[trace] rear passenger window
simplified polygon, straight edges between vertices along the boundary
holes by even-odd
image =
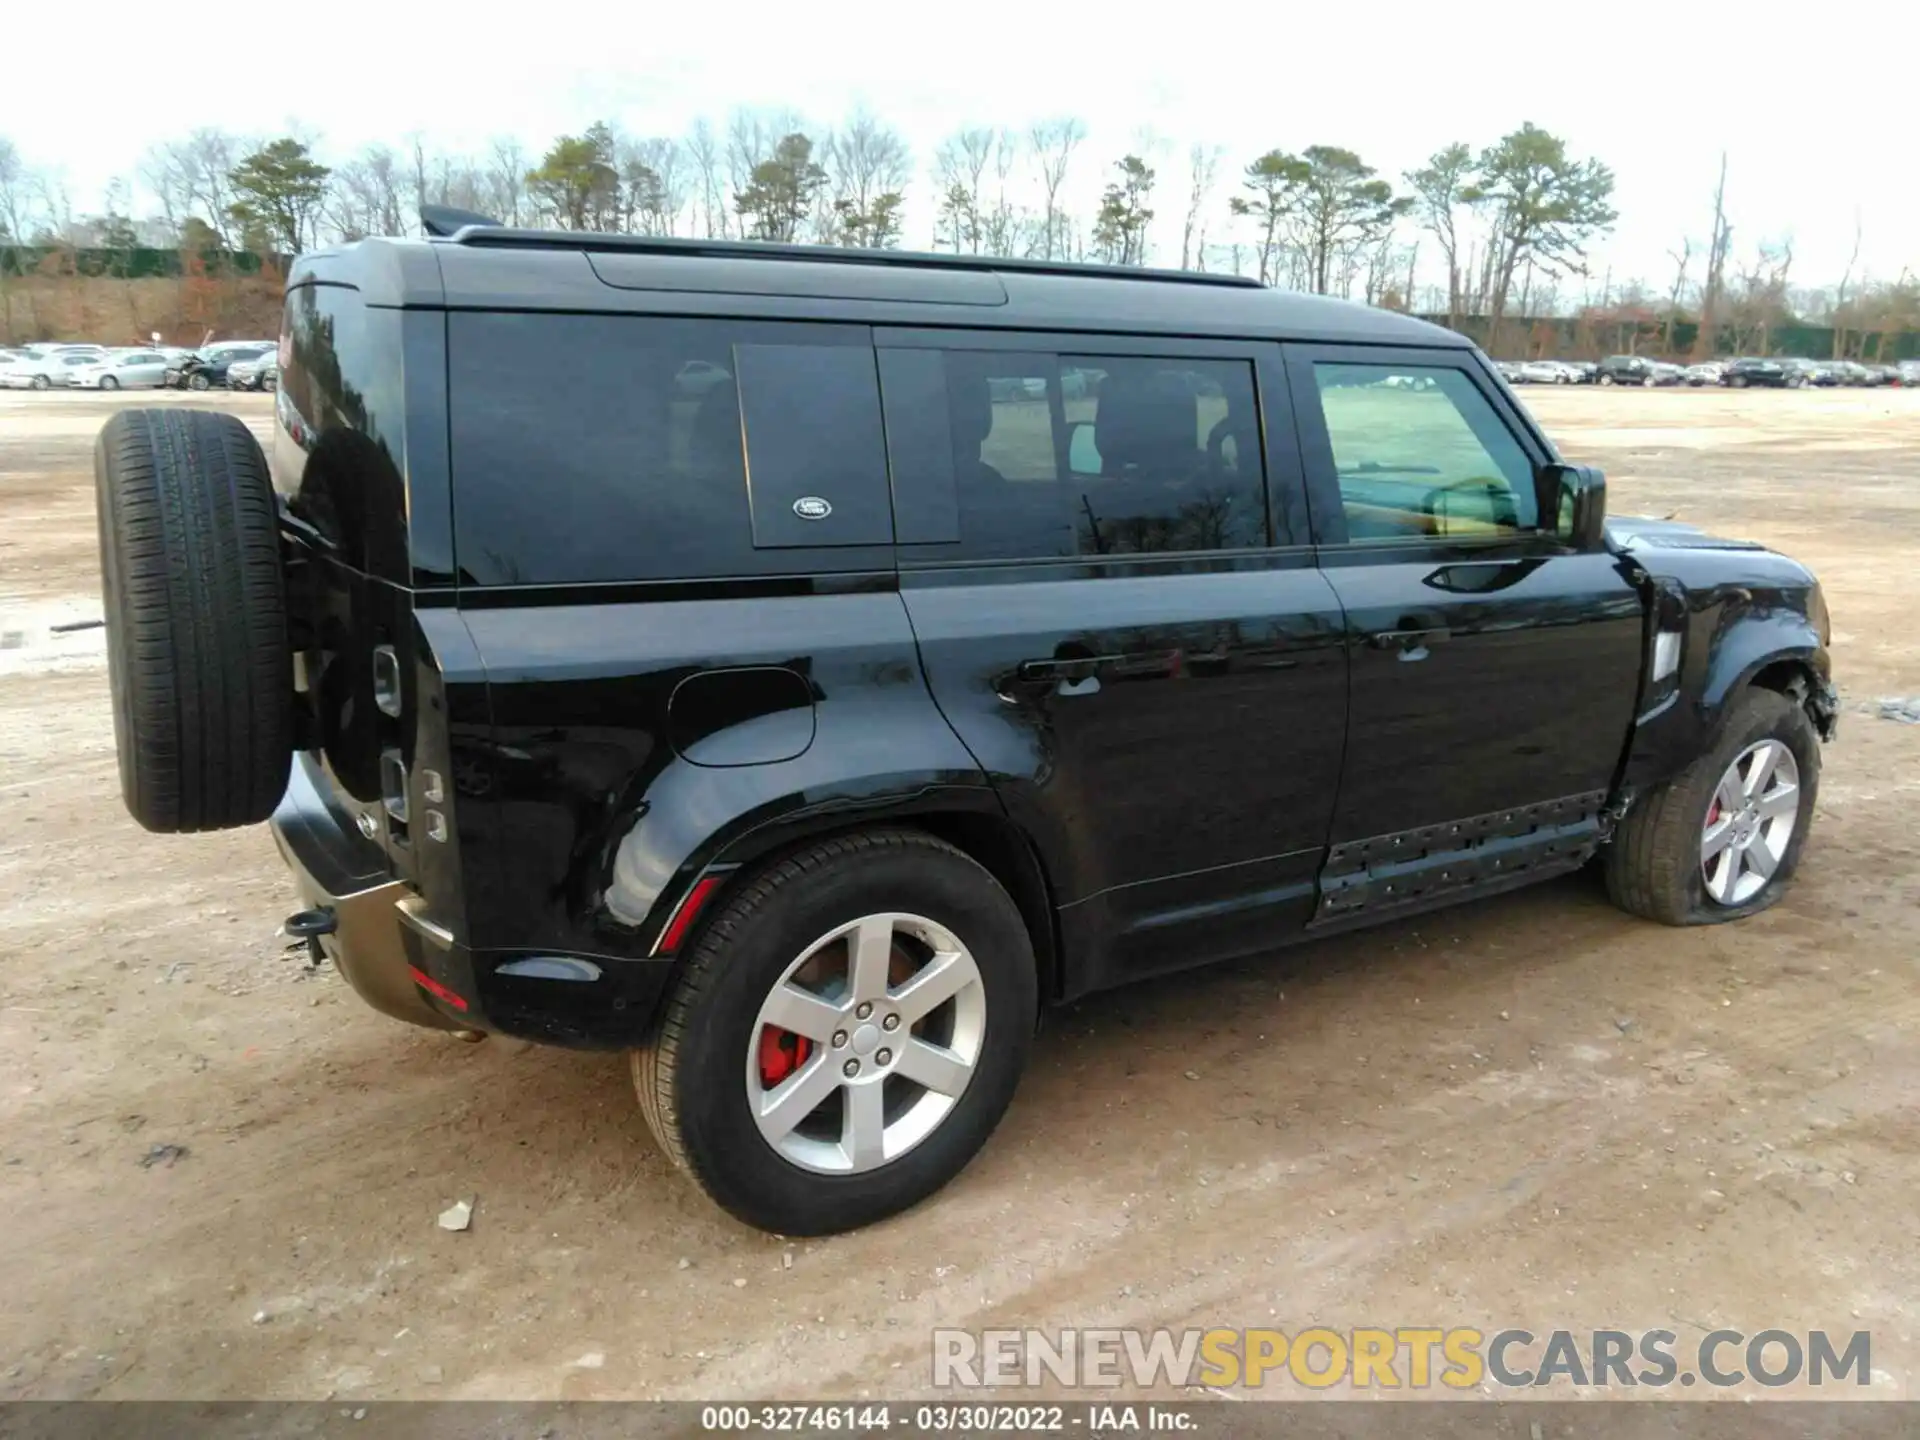
[[[700,578],[890,568],[892,531],[874,356],[865,331],[617,317],[454,314],[448,318],[456,541],[460,568],[470,583],[497,584]]]
[[[1255,386],[1250,362],[1203,359],[1084,357],[954,350],[937,356],[945,415],[910,414],[895,398],[896,375],[919,392],[931,381],[921,370],[936,361],[924,352],[883,352],[890,430],[907,431],[893,446],[903,541],[954,541],[951,533],[909,534],[906,520],[918,491],[944,486],[948,448],[957,507],[957,546],[927,557],[1008,560],[1193,552],[1265,545],[1267,532]],[[941,419],[946,423],[938,462],[919,469],[901,463],[904,455],[924,456]]]
[[[1453,367],[1314,363],[1314,373],[1339,483],[1350,540],[1495,535],[1536,528],[1538,519],[1531,461],[1482,393],[1465,373]]]

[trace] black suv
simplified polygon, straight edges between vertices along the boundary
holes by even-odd
[[[1775,388],[1786,388],[1793,383],[1793,374],[1788,364],[1777,360],[1757,357],[1741,357],[1728,362],[1722,369],[1720,384],[1735,388],[1745,388],[1751,386],[1763,386]]]
[[[1658,371],[1654,362],[1644,357],[1628,355],[1608,356],[1599,363],[1596,376],[1597,383],[1604,385],[1635,385],[1651,387],[1659,383]]]
[[[1801,855],[1835,708],[1820,587],[1794,560],[1667,522],[1605,521],[1601,474],[1566,462],[1467,340],[1407,316],[1231,279],[994,260],[474,228],[423,241],[370,240],[298,259],[289,279],[270,462],[236,417],[181,408],[121,412],[97,447],[113,691],[125,799],[149,829],[180,832],[271,821],[306,906],[287,920],[377,1009],[420,1025],[630,1051],[640,1102],[664,1149],[736,1216],[793,1235],[845,1229],[902,1209],[949,1180],[988,1138],[1015,1089],[1041,1007],[1124,982],[1511,889],[1600,859],[1620,905],[1669,925],[1734,920],[1774,902]]]

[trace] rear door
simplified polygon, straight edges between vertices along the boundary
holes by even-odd
[[[1346,680],[1338,601],[1311,558],[1278,346],[1104,338],[882,331],[877,337],[905,603],[936,700],[1048,861],[1072,955],[1087,963],[1064,979],[1069,992],[1269,945],[1304,922],[1331,812],[1343,738]]]
[[[1509,875],[1571,855],[1590,842],[1631,727],[1643,646],[1642,603],[1616,556],[1572,551],[1543,522],[1534,472],[1550,457],[1468,352],[1289,345],[1288,356],[1321,563],[1346,610],[1351,677],[1349,733],[1319,918],[1416,900],[1439,889],[1507,882]]]

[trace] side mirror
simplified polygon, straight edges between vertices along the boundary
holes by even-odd
[[[1552,517],[1551,532],[1577,551],[1595,551],[1604,548],[1605,495],[1606,491],[1604,473],[1596,467],[1555,463],[1542,466],[1538,478],[1538,488],[1542,511]]]

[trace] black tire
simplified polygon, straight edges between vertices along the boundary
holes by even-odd
[[[106,375],[101,378],[100,387],[103,391],[114,391],[120,388],[119,382],[113,375]]]
[[[106,422],[95,446],[95,465],[109,670],[123,798],[137,822],[156,832],[205,831],[265,821],[284,793],[293,747],[292,676],[276,506],[263,455],[242,421],[206,410],[121,410]]]
[[[907,1209],[953,1179],[982,1147],[1008,1106],[1027,1058],[1037,1013],[1037,979],[1032,945],[1018,908],[989,873],[964,853],[920,831],[888,830],[847,834],[811,844],[735,882],[702,927],[648,1040],[632,1057],[632,1075],[644,1115],[667,1155],[690,1174],[716,1203],[747,1224],[786,1235],[818,1235],[854,1229]],[[762,1137],[750,1109],[744,1070],[763,1000],[810,943],[858,917],[885,911],[916,913],[952,931],[972,951],[985,990],[986,1026],[981,1052],[968,1085],[937,1128],[895,1160],[861,1173],[825,1174],[795,1166]]]
[[[1609,374],[1604,374],[1599,377],[1598,383],[1604,386],[1610,386],[1614,384],[1614,377]]]
[[[1676,926],[1710,924],[1739,919],[1770,907],[1783,894],[1794,873],[1812,823],[1818,792],[1821,758],[1819,737],[1804,707],[1791,697],[1764,690],[1749,690],[1730,703],[1714,744],[1685,771],[1640,799],[1623,818],[1604,854],[1605,874],[1610,896],[1619,907],[1641,917]],[[1795,827],[1773,876],[1757,894],[1741,905],[1721,905],[1707,894],[1701,866],[1701,836],[1716,787],[1728,767],[1749,746],[1768,737],[1785,743],[1799,770],[1800,801]]]
[[[32,390],[43,391],[49,389],[51,383],[49,378],[45,375],[35,375],[30,382]]]
[[[1736,375],[1729,378],[1727,382],[1732,388],[1746,388],[1748,384],[1747,376],[1741,375]]]
[[[194,372],[188,379],[186,383],[188,388],[195,391],[207,391],[210,387],[210,381],[204,373]]]

